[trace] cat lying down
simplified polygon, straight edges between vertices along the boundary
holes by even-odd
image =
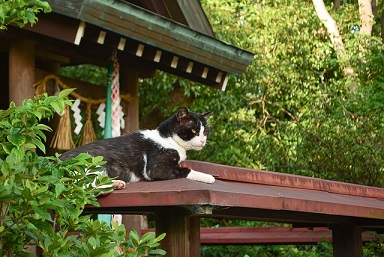
[[[213,183],[216,179],[211,175],[189,169],[178,165],[187,158],[186,151],[191,150],[201,151],[206,144],[209,131],[207,120],[211,116],[212,112],[201,114],[188,111],[187,107],[181,107],[177,113],[162,123],[155,130],[143,130],[113,138],[105,139],[93,142],[63,153],[60,158],[64,160],[75,157],[81,153],[88,153],[94,156],[103,156],[107,162],[104,166],[106,172],[109,177],[114,178],[114,188],[119,189],[124,188],[126,184],[143,180],[151,181],[156,180],[167,180],[181,178],[186,178],[207,183]]]

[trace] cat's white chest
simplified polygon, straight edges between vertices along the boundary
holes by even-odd
[[[144,130],[139,132],[147,139],[150,139],[158,144],[162,147],[168,149],[173,149],[177,151],[179,155],[180,159],[179,163],[187,159],[186,150],[186,149],[181,146],[171,138],[165,138],[161,136],[157,130]]]

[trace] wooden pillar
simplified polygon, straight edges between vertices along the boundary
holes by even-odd
[[[156,231],[157,235],[164,233],[166,233],[166,237],[160,242],[161,244],[160,248],[167,252],[166,257],[197,257],[201,256],[200,249],[200,218],[196,217],[190,217],[186,216],[182,208],[168,207],[156,213]]]
[[[139,112],[138,89],[138,73],[135,71],[125,69],[121,66],[119,75],[120,83],[120,87],[121,91],[127,92],[131,94],[133,98],[132,102],[126,105],[122,105],[124,109],[125,128],[123,129],[122,134],[127,134],[127,133],[135,131],[139,129]],[[133,229],[140,233],[142,226],[142,215],[122,215],[122,221],[127,231],[127,236],[132,229]]]
[[[132,101],[124,108],[125,122],[125,127],[123,133],[133,132],[139,129],[139,110],[138,87],[138,81],[139,79],[137,71],[121,69],[120,74],[120,84],[121,90],[130,93],[132,97]]]
[[[0,99],[0,109],[7,109],[9,106],[9,54],[7,53],[0,53],[0,86],[1,90]]]
[[[332,227],[333,251],[333,257],[363,257],[362,238],[362,232],[361,228],[356,226],[353,224],[339,224]]]
[[[35,49],[33,41],[23,40],[13,41],[10,46],[9,53],[9,100],[14,101],[16,105],[20,105],[24,99],[33,98],[34,96],[34,90],[33,85],[35,82]]]

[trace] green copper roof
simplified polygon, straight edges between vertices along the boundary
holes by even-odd
[[[239,74],[243,73],[253,58],[253,54],[249,52],[192,29],[184,25],[141,8],[130,3],[110,0],[85,0],[80,3],[77,1],[56,1],[51,2],[54,11],[78,19],[114,32],[127,37],[163,50],[169,51],[194,61],[202,63],[230,73]]]

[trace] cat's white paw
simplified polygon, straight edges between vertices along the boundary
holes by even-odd
[[[196,171],[192,170],[191,171],[188,175],[187,178],[193,180],[202,182],[207,183],[213,183],[215,182],[215,178],[212,175]]]
[[[114,189],[120,190],[125,188],[126,186],[126,182],[125,182],[122,180],[114,180],[112,181],[113,183]]]

